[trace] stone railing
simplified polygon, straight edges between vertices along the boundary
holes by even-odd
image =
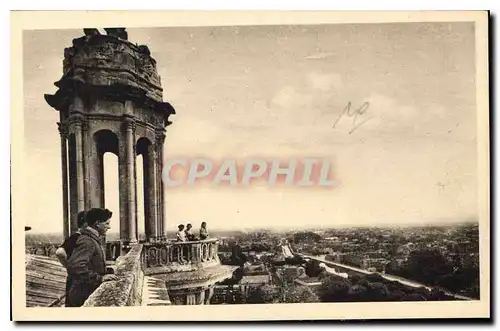
[[[192,271],[220,264],[218,253],[218,239],[207,239],[209,240],[186,242],[155,242],[143,244],[142,261],[144,272],[149,275],[166,273],[171,272],[179,272]]]
[[[141,305],[141,300],[144,277],[141,264],[141,256],[143,248],[141,243],[133,246],[127,254],[118,258],[116,262],[115,274],[119,280],[106,282],[102,283],[99,287],[86,301],[84,306],[89,307],[94,307],[103,306],[107,307],[114,306],[134,306]]]

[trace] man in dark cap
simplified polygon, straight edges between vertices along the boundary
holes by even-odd
[[[109,229],[112,212],[106,209],[100,208],[92,208],[86,214],[86,219],[88,226],[81,230],[81,234],[76,241],[76,245],[68,261],[67,266],[68,274],[71,279],[71,286],[68,295],[67,306],[72,307],[81,307],[87,299],[99,286],[102,282],[116,280],[116,276],[110,274],[106,274],[106,266],[104,254],[101,244],[100,235],[104,235]]]

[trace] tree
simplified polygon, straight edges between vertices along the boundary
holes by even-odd
[[[409,278],[422,282],[426,284],[435,285],[446,275],[452,272],[452,268],[442,254],[435,250],[420,250],[411,252],[409,257],[407,266],[406,268]]]
[[[356,301],[354,302],[365,301],[367,294],[368,290],[366,286],[357,284],[351,287],[348,292],[349,301]]]
[[[313,232],[309,231],[306,231],[302,232],[298,232],[293,235],[293,242],[295,243],[306,242],[310,241],[317,242],[321,240],[321,236]]]
[[[311,259],[306,265],[305,271],[306,271],[307,276],[312,277],[318,277],[319,275],[323,270],[319,265],[320,265],[320,262],[316,260]]]
[[[351,284],[346,280],[335,277],[329,276],[331,277],[325,277],[322,282],[320,289],[320,297],[322,301],[331,302],[348,301],[350,288],[351,288]]]
[[[274,301],[276,297],[276,292],[273,286],[265,284],[258,287],[250,287],[247,298],[247,303],[255,304],[270,303]]]
[[[375,282],[373,283],[368,283],[367,291],[365,299],[367,301],[384,301],[388,299],[389,295],[389,291],[386,285],[380,282]]]
[[[383,283],[385,280],[380,274],[376,273],[370,273],[372,274],[368,274],[363,277],[365,279],[369,282],[378,282]]]
[[[386,271],[388,274],[392,274],[396,275],[401,274],[401,268],[399,264],[395,261],[390,261],[386,266]],[[395,256],[397,255],[393,255],[391,256]]]
[[[359,283],[363,278],[363,277],[357,274],[354,274],[349,277],[349,279],[350,283],[354,285]]]
[[[294,257],[289,258],[285,258],[285,263],[291,265],[300,265],[304,263],[305,262],[304,259],[297,255],[292,256]]]
[[[295,286],[286,290],[286,291],[284,300],[279,300],[279,302],[284,303],[310,303],[319,302],[319,298],[309,287],[305,286]]]

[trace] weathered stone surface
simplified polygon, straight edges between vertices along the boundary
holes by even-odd
[[[92,101],[105,99],[123,102],[127,100],[133,101],[136,107],[151,109],[167,117],[164,122],[168,124],[168,114],[175,114],[173,107],[168,103],[162,101],[163,93],[160,77],[157,72],[156,61],[151,57],[151,53],[148,47],[144,45],[136,45],[128,41],[127,34],[124,28],[107,28],[108,35],[102,35],[95,29],[84,29],[85,36],[73,40],[73,46],[64,49],[63,77],[54,84],[59,88],[55,95],[45,95],[46,101],[53,107],[66,113],[71,105],[75,94],[81,94],[87,104],[85,108],[91,108]]]
[[[142,46],[137,46],[115,35],[105,35],[91,34],[74,40],[73,47],[66,49],[64,61],[64,71],[67,79],[79,80],[88,84],[97,85],[105,85],[122,84],[136,87],[148,94],[156,101],[161,101],[162,97],[162,90],[159,76],[156,69],[156,62],[150,55],[149,49]]]
[[[58,261],[53,258],[37,255],[26,254],[26,295],[27,299],[26,306],[31,307],[42,306],[46,307],[51,306],[61,306],[64,302],[66,278],[66,270]]]
[[[162,306],[171,305],[170,297],[164,281],[160,279],[149,276],[145,276],[144,281],[142,297],[142,306]]]
[[[210,286],[216,283],[231,277],[234,271],[237,267],[224,265],[219,265],[188,272],[175,272],[155,275],[155,277],[165,281],[168,289],[171,290],[183,289]]]
[[[141,253],[142,249],[142,245],[134,245],[130,251],[126,255],[118,258],[115,273],[119,280],[115,281],[103,282],[96,291],[85,302],[84,306],[89,307],[135,306],[141,304],[143,275],[140,262]]]
[[[129,306],[129,296],[131,295],[134,281],[134,277],[131,273],[130,275],[121,276],[118,281],[112,281],[103,283],[87,300],[83,306],[90,307],[98,307],[102,306],[106,307],[117,306]]]

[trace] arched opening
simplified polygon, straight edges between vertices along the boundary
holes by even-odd
[[[109,152],[105,152],[103,155],[103,159],[104,187],[104,198],[105,204],[102,205],[113,212],[113,216],[111,220],[109,235],[119,239],[120,227],[119,183],[118,166],[118,156]]]
[[[155,213],[154,204],[154,187],[151,176],[151,162],[150,158],[152,145],[150,140],[142,136],[137,142],[136,148],[137,154],[137,162],[142,161],[141,167],[137,166],[137,182],[143,184],[138,186],[137,190],[138,210],[138,219],[142,219],[142,223],[144,227],[145,238],[148,239],[156,235],[156,230],[153,222],[152,221]],[[141,176],[139,173],[139,167],[141,170]],[[143,210],[141,214],[139,214],[139,210]]]
[[[137,208],[138,236],[139,240],[146,240],[145,223],[145,212],[144,189],[144,178],[143,155],[137,155],[136,161],[137,197]]]
[[[99,206],[111,210],[113,213],[108,237],[113,240],[119,239],[120,227],[120,205],[119,182],[118,149],[118,138],[115,133],[109,130],[99,130],[93,136],[96,149],[95,150],[97,159],[94,164],[95,168],[95,174],[98,179],[92,189],[95,199],[99,201]]]

